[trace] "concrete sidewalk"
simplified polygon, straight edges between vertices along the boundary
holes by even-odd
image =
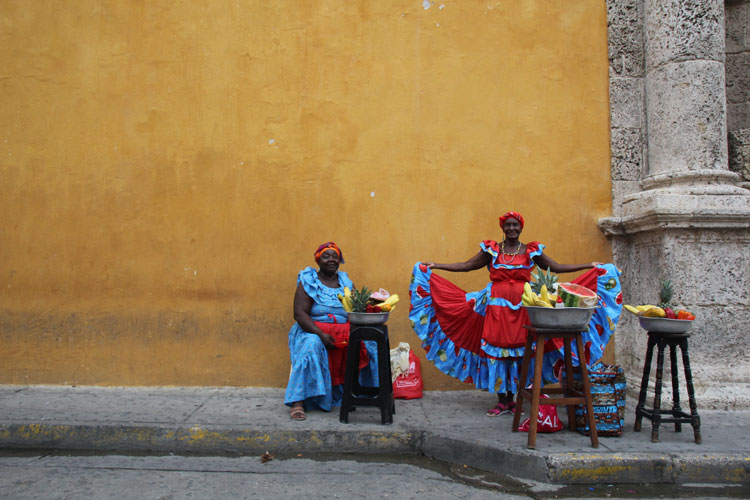
[[[536,451],[526,449],[527,433],[511,433],[512,416],[485,417],[485,410],[496,402],[494,395],[476,391],[426,392],[422,400],[397,400],[393,425],[380,425],[380,414],[377,408],[359,408],[350,415],[350,424],[340,424],[337,409],[331,412],[309,411],[305,422],[292,422],[283,403],[283,390],[263,388],[133,388],[42,386],[0,386],[0,447],[127,452],[150,451],[158,453],[251,454],[350,453],[385,454],[420,453],[446,461],[536,481],[571,484],[580,483],[750,483],[750,439],[746,436],[750,412],[699,410],[703,444],[694,444],[692,427],[684,424],[682,433],[676,433],[672,424],[662,424],[659,443],[651,443],[651,422],[644,420],[642,433],[633,432],[634,402],[628,401],[625,431],[622,437],[601,437],[599,449],[591,448],[589,437],[565,429],[555,434],[538,434]],[[557,411],[565,424],[565,413],[562,407]]]

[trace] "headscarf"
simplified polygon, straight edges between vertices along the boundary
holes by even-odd
[[[337,253],[339,257],[340,263],[344,263],[343,253],[337,245],[336,243],[332,242],[327,242],[320,245],[316,251],[314,256],[316,263],[320,261],[320,258],[323,253],[324,252],[329,249],[333,249]]]
[[[507,211],[503,216],[499,217],[499,224],[502,229],[505,221],[510,218],[514,218],[518,220],[521,226],[522,230],[524,225],[524,220],[521,214],[517,212],[513,211]]]

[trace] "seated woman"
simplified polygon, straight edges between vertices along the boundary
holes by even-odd
[[[352,282],[346,273],[338,270],[340,264],[344,262],[342,252],[334,242],[328,242],[319,246],[314,255],[319,270],[308,267],[299,272],[294,300],[294,317],[296,321],[289,333],[289,345],[291,361],[291,370],[284,403],[290,407],[291,420],[306,420],[305,411],[315,407],[329,412],[333,406],[340,406],[343,393],[342,387],[349,330],[348,318],[337,296],[344,293],[344,287],[353,287]],[[372,351],[368,356],[365,352],[375,348],[367,342],[362,342],[360,384],[364,386],[376,386],[378,379],[376,357]]]
[[[465,382],[474,384],[477,388],[497,393],[499,403],[486,414],[494,417],[514,410],[513,394],[517,393],[519,384],[527,385],[529,381],[519,381],[521,363],[525,348],[526,331],[522,326],[529,324],[527,312],[522,306],[523,287],[531,278],[531,272],[535,265],[559,274],[591,269],[573,281],[596,292],[599,297],[599,305],[584,336],[586,362],[590,364],[600,359],[618,320],[622,306],[619,278],[620,272],[613,264],[588,263],[584,264],[559,264],[544,253],[545,246],[538,242],[523,243],[519,240],[524,224],[524,218],[518,212],[509,212],[498,219],[505,237],[501,243],[489,239],[480,243],[480,251],[465,262],[442,264],[430,262],[418,263],[414,266],[410,288],[411,306],[410,318],[415,331],[422,341],[428,357],[443,372]],[[473,271],[483,267],[488,268],[491,282],[480,292],[467,293],[444,278],[431,272],[436,269],[455,272]],[[545,348],[543,379],[545,383],[556,382],[563,365],[562,343],[551,342]],[[574,353],[574,364],[578,365],[578,353]]]

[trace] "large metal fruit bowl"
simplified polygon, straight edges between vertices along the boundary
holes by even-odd
[[[679,334],[686,333],[691,328],[693,321],[689,320],[683,320],[663,318],[639,316],[640,326],[649,332],[662,333],[668,333]]]
[[[563,330],[577,330],[582,331],[588,329],[588,324],[596,308],[576,308],[572,307],[562,308],[551,308],[535,306],[524,306],[527,311],[532,326],[539,328],[545,328]]]
[[[386,323],[389,316],[389,312],[372,313],[360,312],[348,312],[348,319],[351,324],[356,325],[380,325]]]

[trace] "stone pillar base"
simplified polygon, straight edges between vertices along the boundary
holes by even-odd
[[[750,380],[750,218],[750,191],[727,183],[693,185],[683,178],[666,186],[631,195],[626,202],[623,217],[600,219],[599,226],[612,241],[615,264],[623,271],[622,280],[624,300],[627,304],[658,304],[662,280],[671,279],[674,290],[673,304],[696,314],[689,346],[691,364],[699,405],[708,408],[750,408],[750,402],[745,381]],[[626,370],[631,391],[637,390],[641,380],[647,339],[646,333],[632,314],[625,312],[617,329],[616,358]],[[666,178],[652,179],[653,185],[665,186]]]

